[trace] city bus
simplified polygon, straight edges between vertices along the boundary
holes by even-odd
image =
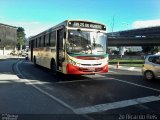
[[[41,33],[29,38],[29,45],[30,51],[29,58],[34,64],[35,65],[39,65],[47,68],[51,70],[51,72],[55,75],[59,72],[60,72],[64,74],[77,74],[81,75],[86,74],[90,74],[107,73],[108,71],[108,64],[107,43],[106,26],[103,24],[95,22],[78,20],[67,20]]]

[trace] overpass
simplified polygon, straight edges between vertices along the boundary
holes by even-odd
[[[155,26],[157,27],[153,27],[137,29],[122,31],[110,33],[107,33],[108,37],[108,45],[111,46],[160,46],[160,26]]]

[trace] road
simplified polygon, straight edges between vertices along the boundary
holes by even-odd
[[[57,77],[52,76],[50,72],[46,69],[41,67],[36,67],[29,61],[13,59],[8,60],[0,62],[0,101],[0,112],[4,117],[6,113],[10,113],[12,115],[18,115],[19,119],[23,119],[27,117],[40,119],[48,119],[58,117],[61,119],[81,119],[85,120],[110,119],[145,119],[156,120],[160,119],[160,81],[158,80],[151,82],[143,80],[142,76],[140,72],[123,70],[111,69],[108,74],[96,75],[72,76],[66,76],[61,74]]]

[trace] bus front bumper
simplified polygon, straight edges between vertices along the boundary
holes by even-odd
[[[79,75],[83,74],[81,75],[86,74],[94,74],[99,73],[97,74],[104,73],[108,73],[108,64],[102,67],[81,67],[75,66],[69,63],[68,65],[67,63],[67,74],[79,74]]]

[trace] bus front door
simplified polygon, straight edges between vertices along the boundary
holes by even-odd
[[[57,70],[62,71],[62,67],[63,57],[64,48],[63,50],[63,43],[64,33],[64,29],[61,29],[57,31],[57,60],[56,58],[57,64]]]

